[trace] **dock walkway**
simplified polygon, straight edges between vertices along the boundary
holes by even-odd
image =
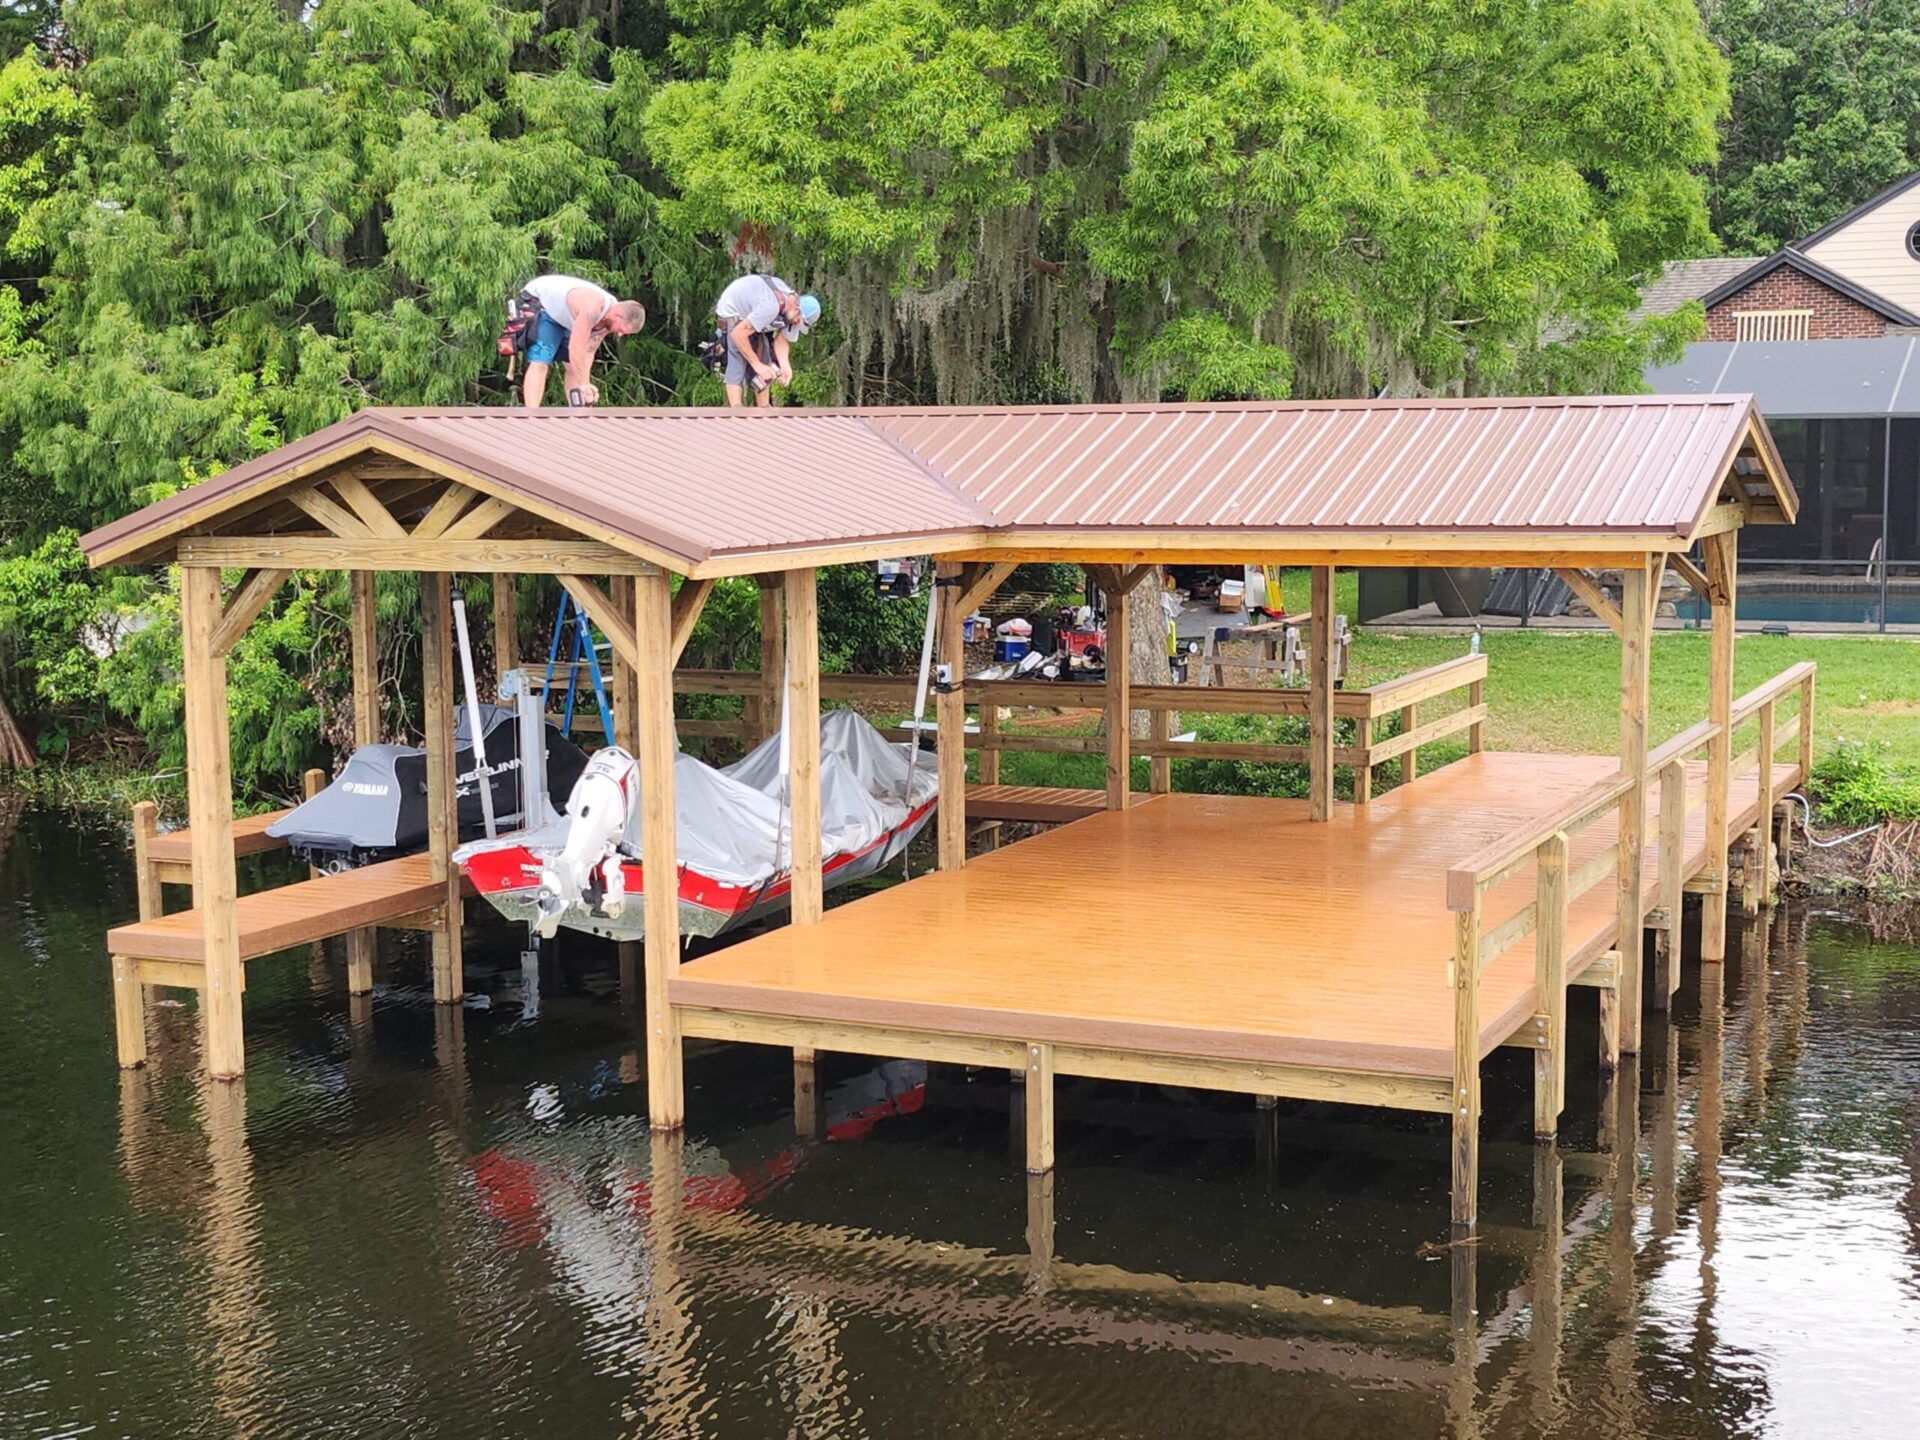
[[[785,927],[683,965],[668,990],[685,1035],[978,1063],[1024,1063],[1033,1047],[1047,1047],[1054,1071],[1448,1112],[1453,1075],[1455,915],[1448,910],[1447,871],[1477,851],[1549,815],[1616,771],[1610,758],[1482,752],[1425,776],[1366,807],[1340,806],[1329,823],[1311,823],[1305,801],[1181,794],[1087,819],[829,912],[818,925]],[[1482,973],[1480,1055],[1510,1040],[1540,1012],[1531,935],[1489,961]],[[1618,931],[1616,887],[1600,884],[1568,908],[1565,951],[1569,984],[1611,951]],[[1736,778],[1730,808],[1734,833],[1750,828],[1758,815],[1756,778]],[[1573,839],[1571,867],[1605,860],[1611,826],[1591,826]],[[1490,912],[1527,905],[1534,881],[1519,873],[1489,894]],[[1682,875],[1696,876],[1707,863],[1701,812],[1689,820]],[[1650,842],[1642,856],[1647,911],[1658,903],[1659,846]],[[1783,763],[1771,775],[1776,798],[1798,782],[1798,767]]]

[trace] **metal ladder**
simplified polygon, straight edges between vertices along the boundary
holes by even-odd
[[[577,688],[582,660],[586,661],[603,730],[603,744],[613,744],[615,731],[608,694],[589,620],[584,610],[575,603],[571,594],[563,590],[550,643],[543,692],[544,696],[552,696],[555,671],[564,637],[571,635],[571,657],[568,666],[563,717],[560,726],[561,733],[570,739],[577,698]]]

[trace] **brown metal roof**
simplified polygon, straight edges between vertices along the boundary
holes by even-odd
[[[1441,545],[1451,536],[1686,537],[1716,498],[1743,448],[1758,457],[1752,491],[1790,521],[1798,502],[1748,396],[1631,397],[861,410],[369,410],[89,534],[81,542],[95,564],[154,549],[164,538],[364,451],[381,450],[459,475],[679,570],[717,559],[902,541],[949,549],[981,544],[1006,530],[1089,531],[1143,541],[1166,532],[1185,534],[1395,533]]]

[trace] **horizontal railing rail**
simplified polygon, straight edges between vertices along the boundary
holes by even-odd
[[[1353,742],[1335,748],[1334,763],[1354,770],[1356,802],[1370,801],[1374,766],[1399,760],[1403,783],[1416,777],[1419,748],[1467,731],[1470,751],[1480,750],[1487,713],[1484,692],[1488,657],[1467,654],[1367,688],[1338,690],[1333,697],[1334,716],[1354,724]],[[1130,686],[1131,709],[1151,716],[1150,734],[1131,742],[1131,753],[1152,762],[1150,785],[1157,791],[1168,788],[1167,765],[1174,760],[1308,764],[1308,747],[1271,741],[1184,740],[1173,737],[1167,719],[1177,713],[1306,718],[1310,695],[1303,689],[1177,685]],[[997,783],[1000,753],[1096,754],[1107,748],[1100,736],[1011,733],[1001,724],[1000,710],[1021,707],[1100,711],[1105,699],[1104,686],[1056,681],[975,679],[965,684],[967,702],[980,708],[980,723],[967,727],[965,745],[983,754],[982,783]],[[826,701],[910,707],[916,687],[914,676],[822,675],[820,693]],[[675,673],[676,693],[753,699],[766,693],[758,672],[686,669]],[[748,717],[682,719],[677,728],[684,739],[754,738]],[[1466,690],[1465,704],[1421,724],[1420,705]],[[1398,733],[1382,737],[1376,732],[1381,721],[1398,715]],[[894,739],[906,738],[912,731],[896,725],[882,731]],[[592,728],[597,720],[576,715],[576,723]]]

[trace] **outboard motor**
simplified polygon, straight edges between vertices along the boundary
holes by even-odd
[[[542,863],[537,900],[540,915],[533,928],[544,939],[556,934],[562,915],[574,900],[583,898],[597,875],[603,892],[599,908],[609,918],[618,919],[624,908],[624,873],[618,844],[639,802],[640,780],[638,762],[623,747],[609,746],[595,753],[570,793],[565,810],[571,821],[562,852]]]

